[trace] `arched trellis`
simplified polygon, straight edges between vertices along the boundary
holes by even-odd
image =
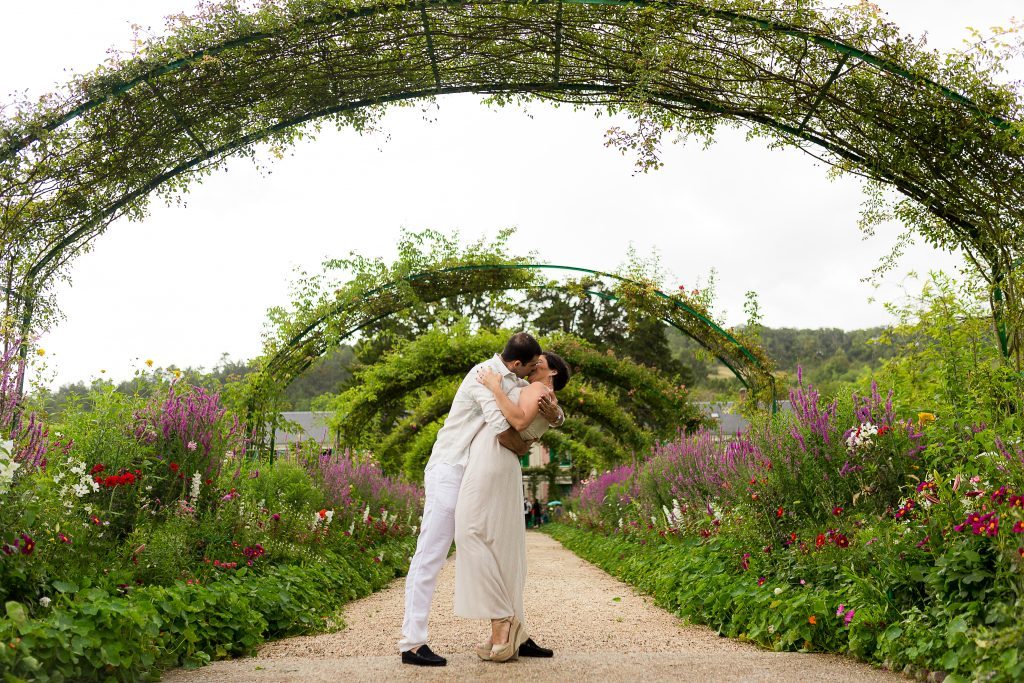
[[[404,469],[412,478],[420,475],[433,442],[431,437],[448,412],[459,384],[472,366],[501,349],[510,331],[482,330],[473,333],[465,321],[452,328],[439,328],[402,343],[374,364],[360,370],[351,386],[331,400],[329,408],[335,415],[327,420],[341,445],[372,449],[384,469],[394,472]],[[542,346],[561,355],[573,369],[574,378],[558,395],[570,419],[558,437],[575,449],[597,454],[591,465],[609,466],[647,451],[657,439],[674,438],[680,430],[691,432],[705,422],[701,413],[689,402],[686,391],[652,370],[630,360],[598,351],[572,335],[554,334],[540,339]]]
[[[325,118],[360,126],[383,104],[467,91],[506,98],[518,95],[621,109],[702,135],[714,121],[743,122],[775,142],[802,147],[838,167],[898,189],[920,209],[902,213],[939,245],[963,248],[989,280],[1008,294],[992,300],[996,316],[1019,299],[1013,269],[1024,223],[1019,103],[1011,90],[998,87],[967,61],[944,64],[890,27],[854,10],[819,11],[809,4],[752,6],[723,0],[504,0],[366,4],[333,0],[303,0],[246,14],[230,3],[182,25],[168,37],[148,41],[145,54],[75,81],[65,98],[44,99],[1,125],[0,192],[3,201],[5,312],[30,327],[48,284],[68,261],[119,216],[139,216],[153,190],[176,192],[232,155],[249,154],[259,140],[284,145],[294,141],[302,124]]]
[[[649,284],[614,274],[576,266],[509,262],[504,263],[459,265],[416,273],[363,291],[349,292],[337,301],[315,309],[294,325],[296,330],[269,358],[252,385],[249,413],[251,424],[263,424],[259,416],[272,410],[273,398],[328,350],[370,325],[418,304],[432,303],[461,294],[516,290],[564,289],[585,296],[596,296],[621,302],[630,312],[642,317],[656,317],[694,340],[730,369],[742,384],[774,407],[774,382],[769,361],[758,347],[745,343],[713,321],[709,314],[678,294],[670,295]],[[541,271],[581,274],[603,279],[613,284],[605,290],[576,283],[560,283],[544,281],[535,275]]]

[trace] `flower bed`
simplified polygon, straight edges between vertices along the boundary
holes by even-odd
[[[377,590],[404,573],[415,544],[411,536],[385,541],[369,551],[352,541],[324,554],[317,562],[302,566],[274,566],[259,576],[247,575],[245,568],[216,577],[208,583],[180,582],[171,586],[144,587],[124,596],[98,587],[56,597],[44,617],[32,619],[20,602],[9,601],[0,628],[0,668],[14,680],[53,681],[117,680],[121,681],[156,680],[162,668],[181,665],[194,666],[218,659],[249,654],[266,639],[323,629],[330,615],[339,605]]]
[[[591,478],[566,499],[566,525],[551,532],[579,554],[653,595],[664,606],[730,636],[741,637],[771,648],[842,652],[909,671],[935,672],[949,680],[1019,680],[1024,674],[1024,496],[1024,454],[987,427],[941,423],[930,413],[899,417],[891,393],[883,396],[874,385],[866,395],[827,401],[800,382],[790,395],[794,413],[759,418],[748,432],[730,439],[706,431],[657,446],[645,462]]]
[[[16,387],[16,355],[0,357],[0,411],[15,423],[10,440],[0,440],[0,646],[0,671],[28,680],[134,680],[156,676],[161,666],[191,665],[248,652],[263,639],[318,628],[337,605],[381,586],[406,570],[421,512],[422,490],[384,476],[371,460],[347,452],[327,456],[319,444],[307,442],[273,463],[247,455],[247,429],[230,413],[215,389],[187,384],[173,373],[147,373],[141,394],[127,395],[99,381],[85,397],[51,416],[31,401],[3,394]],[[23,406],[15,421],[10,405]]]

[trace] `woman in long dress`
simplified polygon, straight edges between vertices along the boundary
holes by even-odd
[[[469,460],[462,481],[455,514],[456,571],[455,612],[460,617],[490,620],[491,637],[475,649],[481,659],[503,662],[516,657],[519,646],[529,638],[524,625],[523,598],[526,574],[525,530],[522,503],[522,474],[518,457],[500,445],[490,431],[482,430],[471,444]],[[478,380],[491,389],[504,416],[526,441],[539,439],[550,426],[539,410],[539,399],[564,387],[569,378],[569,366],[556,354],[545,352],[530,377],[528,386],[514,389],[507,397],[501,389],[501,377],[492,371],[483,370]]]

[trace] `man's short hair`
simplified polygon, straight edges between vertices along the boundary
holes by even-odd
[[[552,381],[554,390],[559,391],[565,387],[571,377],[571,373],[567,363],[559,356],[552,352],[548,351],[543,353],[550,369],[556,371],[556,373]]]
[[[531,335],[525,332],[519,332],[511,336],[501,354],[502,359],[507,362],[519,361],[521,363],[526,364],[541,354],[542,350],[540,345],[536,339]]]

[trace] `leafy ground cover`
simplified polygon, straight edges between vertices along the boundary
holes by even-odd
[[[59,415],[48,415],[43,406],[14,395],[19,368],[15,346],[0,362],[0,424],[13,425],[12,438],[0,443],[0,644],[0,666],[9,680],[138,680],[154,677],[165,666],[190,665],[247,653],[265,639],[323,628],[338,605],[383,586],[407,567],[423,502],[420,488],[385,477],[374,462],[347,452],[333,454],[315,443],[306,443],[274,461],[249,453],[248,429],[225,407],[219,392],[187,383],[175,373],[145,368],[139,392],[130,396],[98,381],[86,396],[64,405]]]

